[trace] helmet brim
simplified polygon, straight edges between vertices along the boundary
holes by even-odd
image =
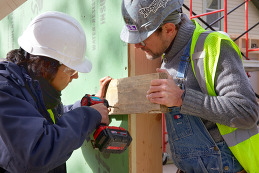
[[[121,40],[127,43],[134,44],[141,43],[139,42],[143,41],[149,37],[157,28],[156,28],[153,30],[140,33],[139,31],[129,31],[127,27],[126,26],[125,24],[121,32],[120,36]]]
[[[82,73],[88,73],[90,72],[92,68],[92,64],[87,58],[86,56],[84,60],[81,64],[77,64],[76,66],[72,66],[68,64],[64,64],[67,66],[72,69]]]

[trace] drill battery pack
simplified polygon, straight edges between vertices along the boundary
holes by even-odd
[[[121,153],[125,151],[131,143],[132,139],[128,131],[123,128],[119,127],[109,126],[104,126],[102,125],[95,131],[94,136],[94,140],[95,138],[94,144],[92,141],[94,148],[98,148],[100,152],[109,153]]]

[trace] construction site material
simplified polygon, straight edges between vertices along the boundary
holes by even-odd
[[[0,3],[0,20],[2,19],[12,12],[27,0],[1,0]]]
[[[109,84],[108,89],[107,87],[106,99],[108,100],[109,104],[112,108],[110,114],[129,114],[150,113],[163,113],[167,111],[167,106],[152,103],[146,98],[146,94],[149,89],[151,80],[156,79],[166,79],[168,74],[164,73],[153,73],[151,74],[141,75],[132,77],[117,79],[113,79]]]
[[[129,173],[162,173],[163,170],[162,165],[162,119],[161,113],[157,114],[130,114],[128,121],[128,129],[133,139],[133,140],[129,148]],[[159,68],[161,64],[161,61],[158,57],[156,60],[147,60],[145,53],[140,49],[135,49],[134,45],[130,43],[129,48],[129,56],[128,54],[129,62],[129,76],[131,77],[139,75],[154,73],[156,72],[156,68]]]

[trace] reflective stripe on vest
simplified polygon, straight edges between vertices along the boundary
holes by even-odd
[[[194,32],[192,40],[191,53],[191,62],[194,73],[196,78],[203,93],[209,94],[211,96],[217,96],[214,87],[214,81],[220,52],[220,48],[221,40],[229,40],[235,50],[236,50],[242,60],[241,53],[237,45],[227,36],[218,32],[210,32],[206,31],[195,21],[196,28]],[[219,130],[224,139],[228,145],[228,146],[236,158],[243,167],[247,172],[259,172],[259,131],[257,125],[256,125],[250,129],[239,129],[230,127],[216,123]]]
[[[53,111],[50,109],[46,110],[48,111],[53,122],[55,125],[55,117]]]

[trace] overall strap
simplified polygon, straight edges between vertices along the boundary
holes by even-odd
[[[192,40],[193,39],[190,39],[186,47],[182,56],[181,57],[180,63],[179,64],[177,73],[176,78],[178,79],[177,84],[181,89],[184,89],[184,87],[183,83],[186,78],[187,73],[189,64],[190,62],[190,51]]]

